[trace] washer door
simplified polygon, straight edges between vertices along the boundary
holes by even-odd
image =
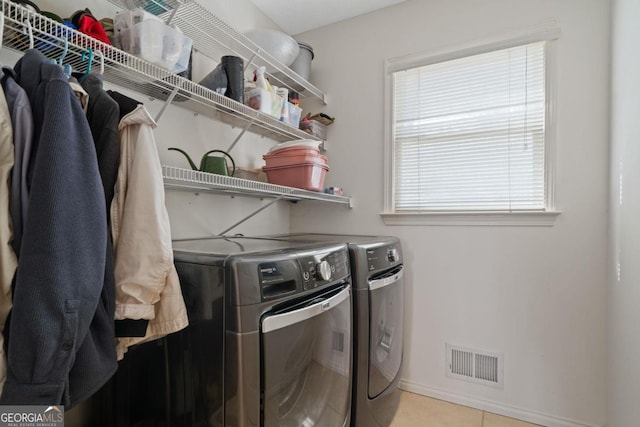
[[[368,393],[369,398],[374,398],[383,392],[393,382],[401,367],[403,347],[403,325],[404,291],[403,266],[401,265],[393,269],[371,277],[369,281],[370,327],[369,356],[369,370]]]
[[[261,388],[263,405],[262,414],[264,427],[287,426],[293,427],[310,426],[336,427],[345,425],[349,417],[350,408],[351,352],[351,301],[349,284],[327,292],[320,293],[293,306],[264,316],[261,323],[262,384]]]

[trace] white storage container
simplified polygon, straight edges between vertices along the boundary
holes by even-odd
[[[132,27],[123,29],[119,33],[121,46],[123,50],[159,66],[169,70],[174,73],[178,73],[187,69],[189,58],[191,52],[192,40],[184,35],[178,30],[166,25],[162,22],[154,19],[147,19],[133,25]]]
[[[245,103],[252,108],[260,111],[266,114],[271,115],[272,109],[272,100],[271,93],[267,89],[259,88],[253,88],[245,90],[244,97]]]
[[[299,128],[299,124],[301,117],[302,113],[302,109],[293,103],[287,102],[288,107],[289,111],[289,115],[287,123],[291,126],[296,127],[294,128]]]

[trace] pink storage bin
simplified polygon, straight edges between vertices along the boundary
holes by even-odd
[[[266,163],[266,167],[271,167],[288,166],[303,163],[308,163],[312,162],[324,164],[326,165],[327,161],[327,157],[319,154],[314,154],[290,152],[287,152],[283,154],[272,154],[262,155]]]
[[[278,151],[285,148],[298,148],[305,147],[318,149],[321,142],[316,140],[305,139],[301,140],[293,140],[276,144],[269,150],[269,153]]]
[[[329,166],[318,162],[305,162],[297,164],[285,166],[269,167],[266,166],[262,168],[267,175],[267,179],[269,183],[304,189],[312,191],[322,191],[326,174],[329,170]]]
[[[292,147],[287,147],[270,151],[265,156],[284,155],[320,155],[320,149],[313,147],[298,147],[294,146]]]

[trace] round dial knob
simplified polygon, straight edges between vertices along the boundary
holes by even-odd
[[[397,248],[392,248],[387,251],[387,257],[390,262],[394,262],[398,261],[399,257],[399,254]]]
[[[329,263],[325,260],[316,265],[316,273],[319,279],[324,280],[330,280],[331,278],[331,267]]]

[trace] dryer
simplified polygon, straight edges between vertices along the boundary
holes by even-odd
[[[290,242],[336,242],[347,243],[349,249],[353,287],[354,343],[352,407],[352,426],[369,427],[388,426],[391,422],[399,404],[399,392],[397,388],[402,362],[403,348],[404,300],[404,263],[401,242],[396,236],[370,236],[306,233],[268,237],[286,240]]]
[[[250,427],[303,426],[344,427],[350,424],[352,353],[352,308],[349,258],[346,245],[338,243],[310,243],[240,237],[174,241],[174,257],[189,317],[189,327],[162,339],[130,348],[111,384],[100,393],[102,413],[95,412],[88,426],[181,426],[185,427],[218,426]]]

